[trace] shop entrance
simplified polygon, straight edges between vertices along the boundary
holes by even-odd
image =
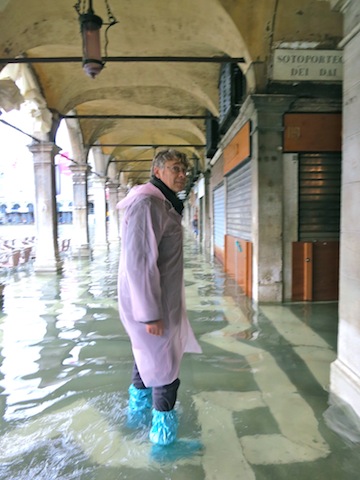
[[[340,202],[341,186],[341,156],[338,152],[334,154],[322,153],[320,154],[304,154],[299,156],[299,215],[298,230],[299,241],[293,243],[292,256],[292,301],[321,301],[338,299],[339,267]]]

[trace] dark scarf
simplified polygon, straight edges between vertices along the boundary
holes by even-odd
[[[184,208],[183,203],[172,190],[168,187],[158,178],[154,176],[152,176],[150,180],[150,182],[160,190],[170,202],[177,212],[178,212],[181,216]]]

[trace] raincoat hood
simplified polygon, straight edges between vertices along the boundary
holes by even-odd
[[[156,197],[163,200],[166,200],[166,198],[162,192],[156,187],[150,183],[145,183],[147,184],[133,186],[125,198],[119,202],[116,207],[118,209],[125,209],[130,205],[136,200],[142,196],[146,196],[148,195]]]

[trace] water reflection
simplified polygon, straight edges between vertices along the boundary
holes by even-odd
[[[5,480],[113,480],[117,479],[184,480],[262,479],[271,480],[315,478],[341,478],[346,463],[346,480],[357,479],[360,463],[357,446],[346,444],[330,430],[322,419],[328,400],[327,391],[329,365],[335,356],[336,332],[319,316],[336,321],[337,308],[326,306],[310,309],[280,306],[254,307],[218,266],[208,262],[194,243],[189,242],[185,251],[185,273],[188,314],[203,348],[203,355],[187,355],[183,362],[177,408],[180,416],[179,443],[170,449],[157,451],[149,443],[147,429],[132,431],[125,427],[127,396],[132,360],[129,343],[118,317],[116,296],[117,248],[95,255],[93,261],[65,258],[65,271],[59,277],[22,275],[10,281],[7,289],[3,313],[0,318],[0,460],[0,478]]]

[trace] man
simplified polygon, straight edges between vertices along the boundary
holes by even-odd
[[[167,445],[175,441],[178,424],[177,414],[174,408],[180,383],[179,376],[180,363],[184,352],[201,353],[201,349],[195,338],[187,317],[184,297],[182,219],[183,204],[176,194],[185,189],[188,161],[185,154],[169,148],[157,153],[153,159],[151,179],[149,183],[132,188],[126,198],[119,203],[118,208],[123,209],[121,253],[119,269],[118,292],[120,318],[130,338],[135,362],[129,393],[128,421],[132,426],[140,425],[146,421],[147,413],[152,413],[151,427],[149,437],[154,444]]]

